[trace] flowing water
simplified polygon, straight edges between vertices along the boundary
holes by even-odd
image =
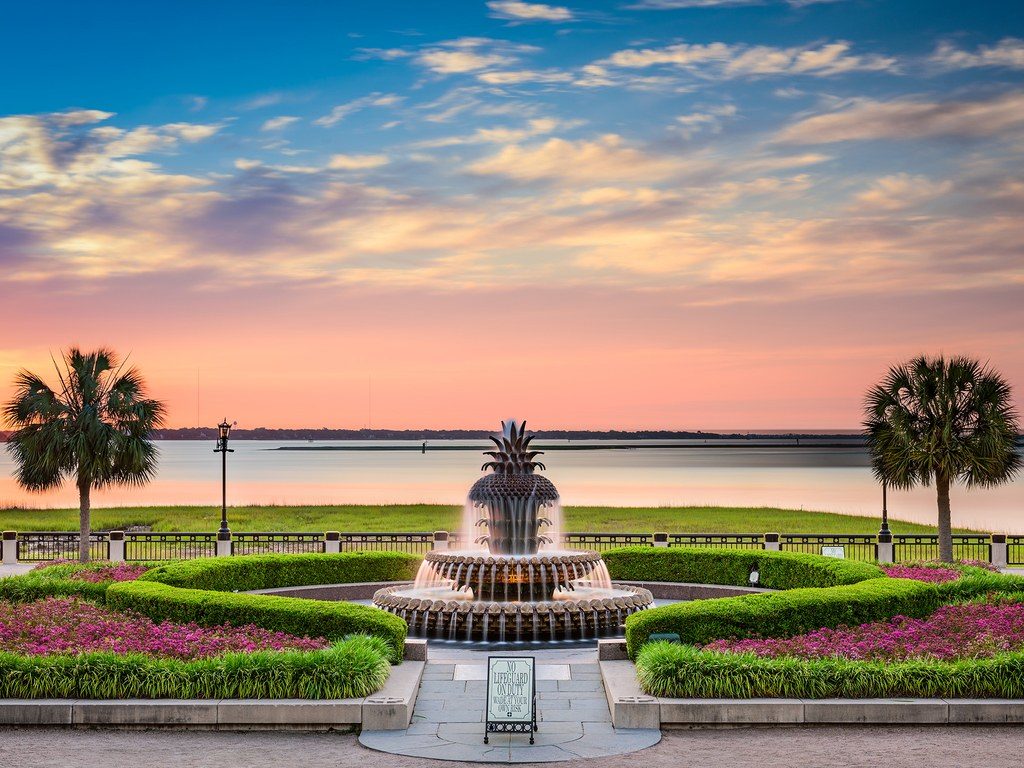
[[[869,470],[866,453],[861,449],[778,445],[770,447],[703,445],[701,441],[656,441],[693,447],[654,447],[637,440],[631,448],[551,451],[543,457],[549,468],[545,473],[561,491],[563,504],[643,506],[693,505],[774,506],[876,516],[880,508],[880,491]],[[375,441],[362,443],[249,441],[236,440],[228,460],[229,504],[432,503],[463,504],[468,486],[477,478],[484,441],[453,441],[469,450],[428,450],[398,450],[371,450],[383,447],[420,447],[417,441]],[[218,505],[220,498],[220,461],[212,442],[162,441],[160,467],[155,481],[142,488],[112,488],[94,494],[94,506],[189,504]],[[1020,478],[1001,488],[953,491],[954,524],[985,530],[1024,533],[1024,479]],[[0,506],[76,507],[76,493],[72,487],[44,494],[29,494],[15,485],[12,462],[7,452],[0,449]],[[934,490],[921,489],[910,492],[890,492],[889,507],[893,518],[930,523],[935,517]],[[303,448],[331,446],[360,446],[366,450],[275,450],[282,447]],[[574,445],[601,445],[601,441],[573,441]]]

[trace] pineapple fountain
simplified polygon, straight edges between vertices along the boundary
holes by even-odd
[[[545,469],[525,432],[525,423],[502,422],[502,436],[490,438],[497,444],[483,470],[492,470],[472,486],[467,504],[476,536],[462,531],[478,548],[428,552],[412,587],[387,587],[374,594],[374,605],[402,617],[408,623],[410,635],[429,638],[499,642],[582,640],[619,634],[625,617],[653,604],[651,593],[643,588],[613,584],[598,551],[559,549],[556,523],[560,495],[554,485],[536,471]]]

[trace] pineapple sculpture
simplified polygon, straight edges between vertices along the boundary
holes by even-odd
[[[551,520],[541,515],[544,509],[553,506],[559,499],[558,491],[549,480],[535,472],[546,467],[534,459],[543,452],[529,449],[532,437],[526,437],[526,422],[518,426],[514,420],[502,423],[501,437],[491,436],[497,450],[486,452],[493,459],[483,464],[482,469],[493,471],[476,482],[470,491],[469,498],[481,515],[475,525],[487,527],[487,533],[477,539],[477,543],[485,543],[490,553],[496,555],[531,555],[537,553],[541,544],[551,543],[551,538],[540,533],[542,526],[551,526]]]

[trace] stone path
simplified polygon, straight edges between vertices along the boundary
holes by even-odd
[[[624,754],[652,746],[662,738],[659,730],[617,730],[613,729],[598,666],[595,662],[565,663],[544,663],[538,658],[537,668],[538,726],[534,745],[529,745],[527,734],[490,734],[488,745],[483,744],[486,666],[479,661],[450,660],[427,663],[411,723],[407,730],[364,732],[358,737],[361,743],[370,748],[399,755],[450,760],[497,763],[526,762],[550,762]]]

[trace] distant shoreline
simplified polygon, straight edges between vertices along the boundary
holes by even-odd
[[[692,444],[664,443],[610,443],[604,444],[550,445],[538,443],[532,447],[544,451],[632,450],[669,449],[761,449],[784,448],[817,449],[845,449],[862,450],[866,447],[863,440],[851,440],[846,442],[784,442],[740,444],[723,442]],[[265,450],[290,451],[357,451],[361,452],[374,451],[412,451],[416,452],[451,451],[480,452],[480,445],[442,445],[429,443],[425,445],[323,445],[279,446]]]

